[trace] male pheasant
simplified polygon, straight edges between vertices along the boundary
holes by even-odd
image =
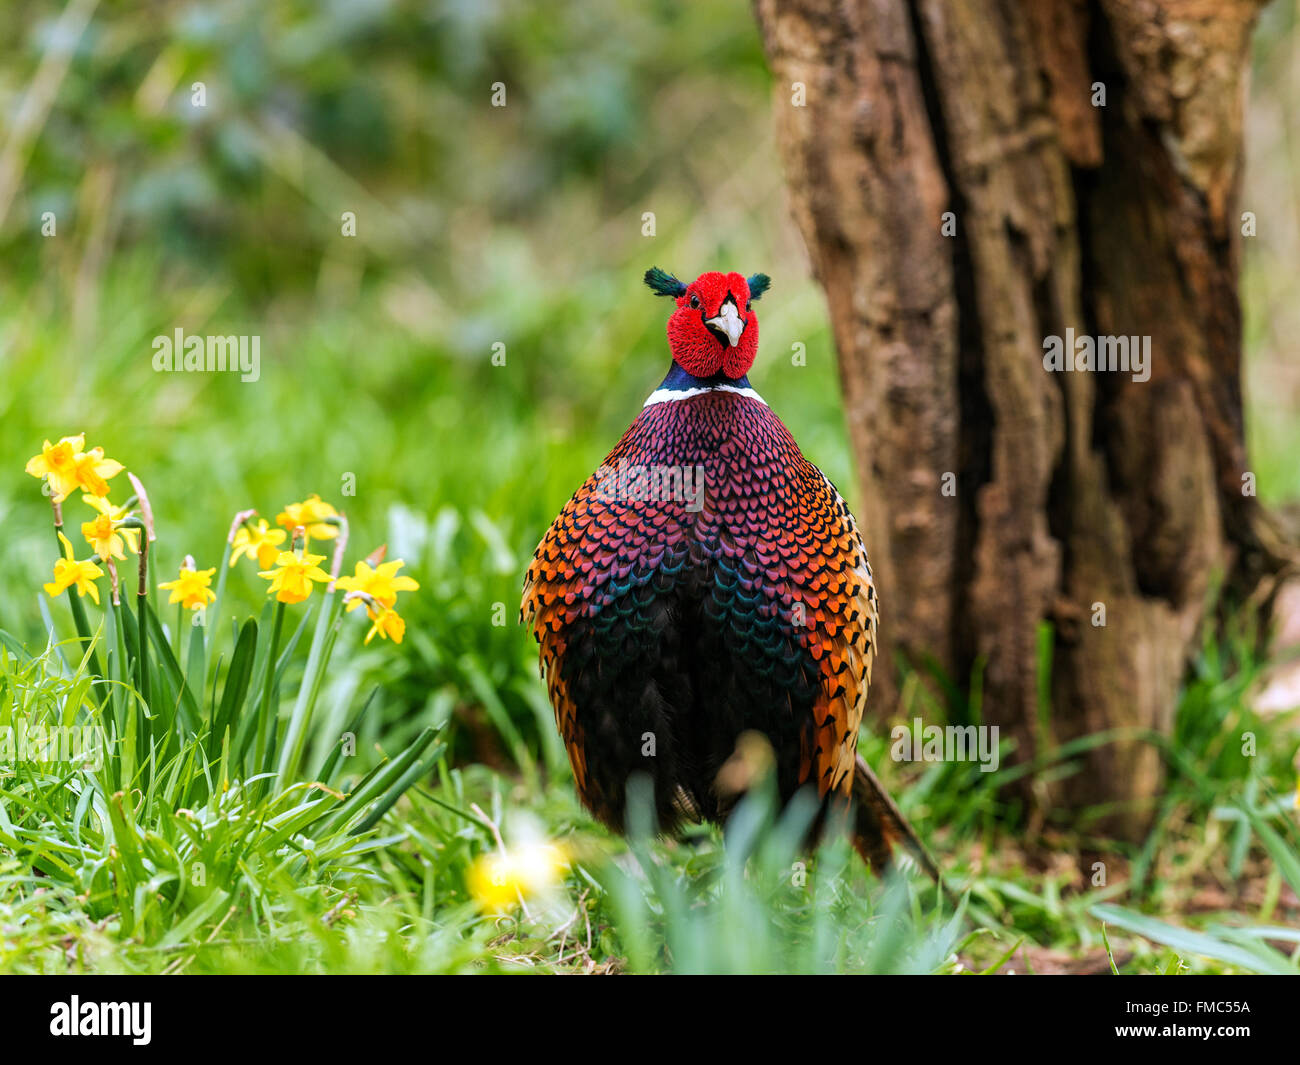
[[[644,277],[651,290],[676,302],[667,324],[672,368],[604,463],[574,494],[541,541],[528,570],[520,614],[540,643],[541,666],[582,801],[594,816],[616,831],[624,830],[626,783],[640,771],[652,778],[659,828],[670,832],[683,818],[723,821],[739,796],[722,771],[745,733],[756,732],[769,740],[781,800],[808,786],[822,802],[822,815],[851,810],[855,847],[878,869],[889,862],[891,845],[902,844],[936,880],[933,862],[855,748],[870,680],[879,609],[865,549],[848,506],[825,475],[804,457],[788,429],[751,386],[746,376],[757,355],[758,321],[753,305],[770,286],[767,275],[707,272],[688,285],[654,267]]]

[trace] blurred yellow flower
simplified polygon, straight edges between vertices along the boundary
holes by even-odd
[[[329,523],[325,519],[338,517],[338,511],[330,504],[321,500],[318,494],[312,494],[306,501],[286,505],[285,510],[277,516],[276,523],[292,531],[297,526],[304,526],[308,539],[334,539],[338,534],[338,526]]]
[[[373,570],[365,561],[357,561],[354,576],[339,578],[337,586],[347,592],[363,592],[389,609],[395,606],[398,591],[418,590],[419,585],[413,578],[397,575],[397,571],[405,564],[401,559],[381,564]],[[347,601],[348,612],[363,604],[362,598],[354,598]]]
[[[113,506],[106,498],[90,495],[83,495],[82,500],[98,512],[98,517],[81,525],[82,534],[100,559],[106,561],[110,558],[125,560],[124,542],[134,553],[138,553],[138,540],[140,529],[118,529],[120,522],[130,515],[126,508]]]
[[[244,526],[236,532],[230,562],[232,568],[240,557],[256,558],[257,564],[263,569],[269,569],[274,563],[280,551],[279,545],[285,540],[287,533],[282,529],[271,529],[265,518],[259,520],[256,530]]]
[[[215,601],[215,593],[209,589],[212,578],[216,571],[215,567],[200,571],[188,566],[182,565],[176,580],[158,584],[159,589],[170,590],[169,605],[178,603],[192,610],[198,610]]]
[[[405,622],[392,607],[384,607],[377,614],[371,613],[373,624],[363,642],[368,645],[376,634],[386,639],[390,639],[395,643],[401,644],[405,630]]]
[[[557,844],[539,840],[523,844],[515,848],[483,854],[471,866],[467,880],[470,893],[483,909],[499,913],[507,910],[530,897],[546,893],[558,884],[567,861],[564,850]]]
[[[276,556],[276,569],[259,572],[259,576],[271,581],[267,594],[274,593],[278,601],[289,604],[301,602],[309,597],[313,589],[312,582],[326,582],[330,580],[329,574],[319,568],[319,563],[325,559],[323,555],[304,554],[301,558],[293,552],[281,552]]]
[[[92,581],[103,575],[103,571],[90,560],[79,562],[74,559],[72,544],[60,531],[58,537],[64,548],[65,556],[56,561],[54,566],[53,581],[44,584],[44,590],[52,597],[57,596],[70,587],[76,587],[79,595],[84,597],[87,593],[98,606],[99,600],[99,589]]]

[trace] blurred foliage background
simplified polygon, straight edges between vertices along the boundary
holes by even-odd
[[[160,524],[159,573],[192,553],[200,567],[217,565],[232,514],[251,505],[272,520],[285,503],[317,492],[349,513],[355,558],[386,542],[423,586],[407,603],[407,642],[360,648],[361,625],[346,630],[351,668],[327,691],[320,742],[330,742],[364,693],[380,692],[366,740],[393,748],[424,725],[447,723],[455,761],[523,772],[517,800],[545,810],[554,828],[579,816],[569,790],[539,791],[538,773],[566,774],[530,637],[515,623],[523,571],[550,518],[617,440],[668,367],[663,306],[640,282],[651,264],[689,276],[710,268],[769,272],[774,287],[762,306],[762,350],[751,377],[809,454],[858,506],[825,307],[787,212],[769,112],[772,87],[748,4],[727,0],[528,4],[519,0],[229,0],[225,3],[9,0],[0,15],[0,426],[0,627],[41,643],[46,633],[36,604],[53,559],[48,503],[22,466],[43,440],[83,431],[146,482]],[[1300,251],[1300,43],[1295,2],[1268,6],[1255,39],[1243,208],[1257,213],[1257,236],[1243,240],[1249,439],[1261,495],[1274,504],[1300,498],[1300,303],[1295,297]],[[185,333],[261,336],[261,378],[153,371],[154,336]],[[914,781],[907,808],[978,836],[991,830],[1000,800],[989,781],[949,766]],[[1246,680],[1229,680],[1214,660],[1192,695],[1210,744],[1240,707]],[[1003,897],[1048,938],[1067,920],[1092,937],[1083,909],[1041,904],[1020,887]],[[240,615],[260,607],[265,583],[240,567],[226,593]],[[1203,815],[1222,793],[1203,779],[1192,805]],[[1294,741],[1258,772],[1285,775]]]
[[[412,625],[413,675],[386,693],[433,713],[432,697],[452,686],[456,712],[479,723],[508,721],[504,747],[546,744],[550,728],[527,641],[514,621],[523,568],[551,517],[621,434],[667,367],[663,306],[639,282],[652,263],[686,274],[716,267],[772,273],[776,288],[763,317],[763,354],[753,376],[834,480],[852,486],[825,313],[785,210],[767,110],[768,78],[748,9],[725,2],[599,6],[508,3],[91,3],[9,5],[0,22],[17,47],[0,70],[6,149],[0,161],[0,403],[8,461],[0,475],[0,509],[10,533],[0,545],[0,568],[14,584],[6,626],[40,631],[33,599],[51,561],[45,501],[20,467],[42,438],[83,431],[145,479],[159,513],[163,569],[187,553],[214,565],[231,514],[251,505],[273,518],[283,503],[315,491],[347,509],[359,550],[390,540],[427,589],[427,615]],[[212,374],[156,374],[152,338],[182,327],[187,334],[260,335],[263,370],[256,384]],[[491,759],[499,727],[461,751]],[[807,367],[791,365],[794,343],[807,346]],[[339,496],[346,474],[356,475],[355,497]],[[354,213],[356,237],[344,236],[343,212]],[[54,213],[56,234],[42,236],[45,212]],[[231,588],[261,596],[254,577]],[[504,85],[505,107],[491,106],[495,85]],[[505,366],[492,363],[496,343],[505,344]]]

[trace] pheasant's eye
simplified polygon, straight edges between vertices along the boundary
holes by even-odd
[[[690,298],[690,303],[691,307],[696,308],[700,307],[700,302],[699,298],[697,294],[692,294]]]

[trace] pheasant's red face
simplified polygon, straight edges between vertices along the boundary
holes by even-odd
[[[673,359],[686,371],[696,377],[711,378],[721,373],[730,378],[743,378],[755,361],[758,341],[758,320],[752,304],[749,282],[739,273],[707,272],[701,275],[676,298],[677,309],[667,322],[667,334]]]

